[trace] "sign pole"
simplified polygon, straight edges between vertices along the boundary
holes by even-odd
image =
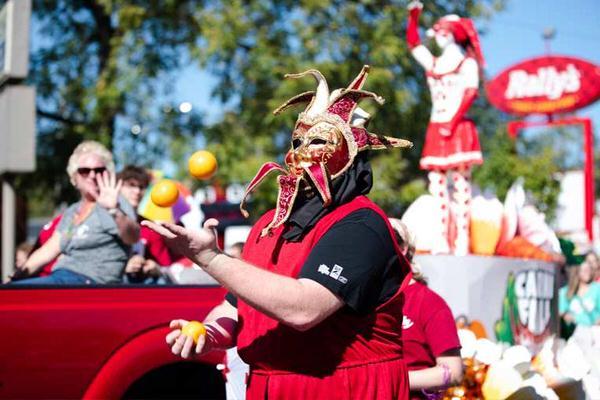
[[[585,179],[585,220],[586,228],[590,242],[593,242],[593,227],[594,205],[595,192],[594,187],[594,173],[593,136],[592,123],[590,118],[583,118],[582,121],[584,129],[584,133],[585,171],[584,175]]]
[[[16,197],[14,189],[7,174],[0,175],[0,181],[2,185],[2,238],[1,242],[2,246],[2,265],[2,282],[6,282],[9,277],[14,272],[15,250],[16,202]]]
[[[583,125],[584,135],[584,145],[583,152],[585,156],[584,161],[584,219],[585,227],[589,241],[593,243],[594,237],[593,223],[595,198],[594,172],[593,133],[591,118],[584,118],[574,117],[550,121],[522,121],[520,120],[508,122],[507,129],[510,136],[514,139],[518,136],[520,130],[531,127],[551,127],[569,125]]]
[[[27,172],[35,170],[35,88],[21,84],[27,76],[29,65],[29,29],[31,10],[31,0],[6,0],[0,6],[0,160],[1,210],[2,222],[0,244],[0,275],[3,282],[13,273],[15,257],[16,205],[16,196],[13,184],[13,173]]]

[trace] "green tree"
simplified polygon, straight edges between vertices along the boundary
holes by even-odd
[[[504,199],[509,188],[519,177],[523,177],[525,190],[530,193],[538,209],[546,214],[548,220],[554,218],[560,187],[557,175],[560,170],[560,164],[557,160],[557,153],[549,143],[542,146],[538,143],[533,144],[528,140],[523,138],[515,139],[510,138],[504,126],[500,126],[496,131],[495,135],[487,140],[486,146],[487,150],[484,164],[474,171],[473,180],[483,189],[492,189],[500,199]],[[532,148],[536,151],[522,152],[517,152],[519,141],[523,148]]]
[[[247,160],[243,158],[230,161],[238,165],[235,180],[248,181],[256,170],[251,164],[262,158],[279,160],[289,147],[290,132],[296,116],[294,111],[275,118],[268,112],[292,96],[315,87],[311,79],[282,81],[283,74],[316,68],[323,72],[332,88],[345,87],[365,64],[373,66],[366,88],[386,98],[386,104],[380,108],[366,102],[361,105],[373,115],[370,128],[373,132],[407,138],[415,143],[413,150],[381,152],[373,161],[376,176],[372,197],[391,214],[399,215],[406,206],[425,190],[424,174],[417,169],[430,107],[423,70],[412,60],[404,38],[407,14],[405,2],[361,1],[350,2],[346,1],[255,1],[211,1],[199,15],[204,32],[204,45],[193,49],[192,54],[203,67],[214,73],[219,83],[214,94],[224,101],[238,101],[231,117],[214,124],[207,135],[207,143],[218,143],[222,160],[232,154],[254,155]],[[437,18],[448,13],[484,17],[502,6],[499,1],[426,2],[423,18],[423,26],[431,26]],[[249,141],[241,141],[236,132],[249,137]]]
[[[374,132],[407,138],[415,143],[413,150],[388,152],[375,158],[376,180],[373,197],[392,213],[397,214],[425,188],[424,175],[417,168],[430,108],[423,71],[411,58],[404,38],[407,14],[405,1],[280,0],[177,1],[103,0],[34,0],[34,42],[30,76],[38,91],[38,172],[21,180],[20,185],[41,206],[72,198],[73,194],[64,171],[68,155],[83,138],[94,138],[114,147],[119,163],[138,162],[149,164],[162,157],[170,158],[181,168],[178,177],[185,176],[185,157],[195,151],[200,135],[208,149],[215,151],[220,163],[218,179],[223,183],[248,181],[263,161],[281,158],[287,149],[296,112],[274,117],[270,112],[288,98],[314,86],[310,79],[282,81],[283,74],[316,67],[326,75],[332,88],[345,86],[366,63],[373,67],[366,89],[382,95],[388,102],[380,108],[366,102],[364,107],[374,116],[370,128]],[[162,93],[171,91],[173,78],[181,68],[194,62],[214,75],[216,81],[213,100],[229,106],[216,123],[206,124],[202,115],[180,115],[172,105],[158,103]],[[422,20],[423,27],[429,27],[442,15],[455,13],[481,19],[500,9],[503,2],[496,0],[479,1],[463,0],[450,2],[438,0],[426,2]],[[253,201],[261,210],[271,204],[274,195],[258,192]],[[139,125],[139,135],[133,136],[129,130],[134,123]]]
[[[201,130],[201,115],[180,116],[169,104],[157,105],[155,99],[161,92],[170,90],[168,83],[173,74],[184,65],[187,46],[198,38],[199,29],[193,16],[198,4],[193,2],[164,1],[151,4],[139,1],[79,0],[33,0],[33,46],[31,58],[30,80],[37,88],[38,143],[37,150],[37,172],[19,178],[18,188],[27,192],[34,213],[48,213],[58,201],[72,201],[75,194],[65,173],[68,157],[76,145],[85,139],[97,140],[114,149],[121,164],[129,162],[149,162],[157,157],[168,155],[169,144],[187,141]],[[134,123],[140,131],[137,136],[132,135],[130,128]]]

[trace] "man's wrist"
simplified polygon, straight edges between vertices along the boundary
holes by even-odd
[[[206,330],[206,341],[211,344],[212,348],[226,349],[232,346],[234,339],[237,325],[237,321],[227,317],[222,317],[214,321],[204,323]]]
[[[216,251],[212,251],[213,253],[212,255],[208,255],[204,257],[203,256],[201,262],[200,260],[200,265],[202,265],[204,269],[208,269],[218,267],[218,266],[221,260],[222,262],[223,257],[229,257],[222,252],[217,250]]]

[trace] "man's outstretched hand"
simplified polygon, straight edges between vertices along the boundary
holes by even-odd
[[[212,342],[206,340],[206,334],[202,334],[198,337],[198,341],[196,345],[194,343],[194,339],[190,336],[182,335],[182,329],[189,321],[181,319],[171,321],[169,326],[172,330],[166,337],[166,342],[171,348],[172,353],[183,358],[189,358],[195,355],[200,355],[208,353],[212,350]]]
[[[176,252],[188,258],[203,267],[208,265],[216,255],[221,253],[217,246],[217,239],[215,229],[219,222],[214,218],[206,220],[201,231],[193,231],[172,223],[162,222],[157,223],[146,220],[140,224],[148,227],[159,234],[164,238],[167,245]]]

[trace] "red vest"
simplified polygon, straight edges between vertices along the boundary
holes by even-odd
[[[304,332],[297,331],[259,312],[239,299],[238,304],[238,337],[237,342],[239,354],[251,367],[252,375],[248,391],[251,395],[252,380],[257,380],[256,374],[266,376],[286,375],[285,385],[262,384],[264,393],[255,393],[259,397],[287,397],[312,396],[316,393],[322,398],[356,398],[357,390],[363,391],[361,398],[400,398],[393,393],[408,387],[402,356],[401,334],[403,297],[401,292],[409,280],[410,266],[395,245],[400,258],[405,278],[400,289],[392,298],[368,315],[356,315],[344,307],[316,326]],[[283,226],[273,230],[270,235],[260,238],[260,231],[272,220],[273,212],[266,213],[254,226],[245,245],[243,258],[250,263],[276,273],[296,278],[311,250],[322,236],[337,222],[356,210],[367,208],[373,210],[385,220],[392,238],[393,232],[383,211],[364,196],[360,196],[323,217],[305,236],[301,242],[287,242],[282,238]],[[292,382],[302,382],[302,392],[281,392],[282,386],[290,386],[290,378]],[[349,388],[353,383],[366,380],[357,388]],[[328,392],[334,388],[342,390],[341,394]],[[325,385],[323,381],[326,377],[333,380]],[[363,393],[373,388],[377,393]],[[315,392],[308,390],[314,382]],[[349,389],[353,393],[350,397],[345,395]],[[354,378],[348,377],[348,371],[352,371]],[[383,384],[388,388],[381,392]],[[337,382],[336,376],[340,376],[341,381]],[[323,390],[328,390],[326,397]]]

